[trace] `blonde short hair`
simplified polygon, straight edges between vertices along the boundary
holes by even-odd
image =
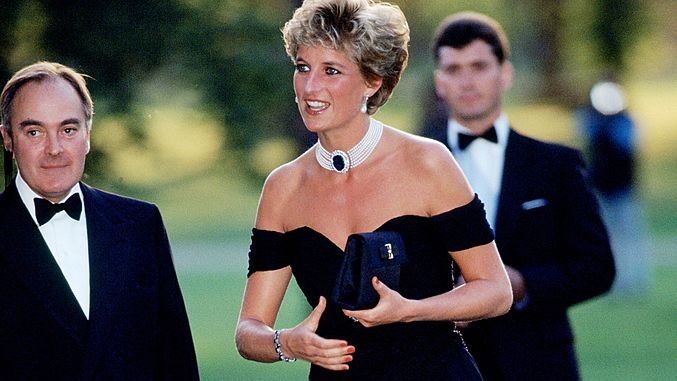
[[[287,54],[294,61],[300,46],[320,46],[343,51],[356,63],[367,83],[382,78],[382,84],[379,90],[369,98],[367,105],[368,113],[373,114],[389,99],[406,66],[408,58],[409,28],[405,17],[399,7],[388,3],[369,0],[305,0],[282,29]]]
[[[91,129],[93,113],[93,103],[88,89],[86,85],[85,76],[66,66],[55,62],[38,62],[31,65],[24,67],[14,74],[4,87],[0,96],[0,123],[7,128],[7,132],[11,132],[11,111],[12,103],[17,92],[21,87],[30,82],[40,82],[49,79],[55,79],[60,78],[66,80],[76,91],[80,97],[85,118],[88,129]]]

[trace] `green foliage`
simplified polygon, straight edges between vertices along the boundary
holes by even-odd
[[[313,138],[305,130],[293,103],[292,66],[285,54],[279,29],[291,15],[300,0],[280,0],[260,2],[237,0],[108,1],[104,0],[4,0],[3,21],[0,25],[0,80],[21,67],[40,59],[61,61],[93,76],[89,83],[96,105],[95,127],[103,117],[119,118],[135,144],[143,149],[147,131],[148,98],[145,89],[161,82],[167,91],[150,106],[167,103],[168,98],[182,98],[182,93],[197,94],[198,102],[191,105],[220,123],[226,140],[221,149],[240,156],[243,170],[261,177],[256,168],[269,168],[281,163],[253,163],[248,156],[271,141],[279,142],[282,137],[297,142],[289,155],[277,154],[278,158],[293,156]],[[595,36],[604,62],[619,62],[634,44],[641,20],[646,25],[643,10],[658,5],[660,0],[640,4],[634,0],[612,1],[607,0],[554,2],[541,0],[510,1],[484,0],[478,1],[396,0],[407,16],[411,28],[410,65],[393,100],[414,113],[425,110],[430,94],[431,57],[430,40],[436,26],[446,15],[463,10],[486,12],[502,22],[511,38],[517,71],[517,83],[511,95],[525,101],[544,94],[551,94],[553,101],[570,105],[575,103],[576,96],[588,90],[585,83],[600,70],[591,36]],[[89,178],[104,182],[114,181],[106,151],[97,142],[88,161]],[[415,121],[404,129],[415,130]]]
[[[594,23],[592,27],[592,35],[597,47],[602,63],[615,72],[622,72],[625,67],[626,56],[629,49],[635,41],[641,31],[641,26],[646,20],[642,2],[635,0],[599,0],[593,3],[595,14]]]
[[[4,1],[2,5],[2,22],[0,22],[0,57],[9,55],[10,51],[8,48],[15,45],[14,41],[15,33],[14,33],[18,19],[19,9],[22,2],[15,0],[10,1]],[[0,59],[0,78],[5,79],[10,77],[16,68],[10,67],[9,59],[4,59]]]
[[[292,9],[284,2],[239,2],[231,7],[230,1],[203,2],[193,8],[189,16],[181,25],[181,51],[176,53],[175,58],[184,69],[182,82],[204,93],[206,100],[227,122],[230,128],[229,134],[233,146],[247,150],[254,146],[257,139],[291,134],[295,112],[293,91],[291,85],[292,66],[284,51],[279,27],[291,15]]]
[[[128,109],[138,85],[156,68],[164,64],[175,49],[179,48],[175,43],[179,31],[177,26],[187,15],[186,9],[176,2],[159,2],[150,0],[134,1],[81,0],[44,0],[43,4],[47,17],[47,26],[43,34],[43,46],[49,53],[49,58],[80,69],[95,79],[89,82],[90,90],[100,97],[106,98],[108,106],[113,110]]]

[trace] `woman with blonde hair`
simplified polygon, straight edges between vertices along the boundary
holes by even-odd
[[[318,134],[318,143],[291,162],[274,170],[266,181],[261,195],[251,246],[248,278],[236,334],[237,350],[247,359],[263,362],[305,360],[311,363],[310,380],[467,380],[482,379],[453,322],[487,318],[505,313],[513,301],[509,282],[493,241],[493,234],[486,221],[482,203],[476,198],[448,150],[438,142],[406,134],[371,117],[389,99],[407,63],[409,32],[407,21],[397,5],[366,0],[306,0],[282,29],[286,49],[295,66],[294,85],[299,111],[307,129]],[[398,292],[374,276],[369,284],[379,296],[374,308],[350,311],[326,299],[334,290],[348,237],[355,232],[396,232],[403,240],[408,260],[401,268]],[[274,329],[275,321],[292,273],[313,310],[307,318],[291,329]],[[458,266],[466,284],[454,289],[453,266]]]

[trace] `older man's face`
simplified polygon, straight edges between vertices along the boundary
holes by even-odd
[[[90,137],[81,100],[76,91],[69,82],[60,78],[29,82],[22,86],[15,95],[11,109],[11,136],[5,126],[1,129],[5,148],[12,151],[22,177],[34,192],[53,202],[60,202],[81,178],[84,171],[85,160],[90,148]]]

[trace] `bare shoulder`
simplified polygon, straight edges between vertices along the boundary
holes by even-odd
[[[284,223],[285,207],[300,188],[303,181],[305,171],[306,153],[298,158],[275,169],[269,174],[264,183],[259,203],[256,219],[256,227],[260,229],[279,231],[284,231]]]
[[[450,151],[442,143],[428,138],[422,137],[398,130],[393,128],[388,129],[391,141],[389,145],[396,148],[392,150],[398,153],[400,164],[415,172],[430,173],[440,172],[444,173],[451,172],[455,172],[457,166]]]
[[[420,159],[412,162],[413,164],[417,164],[434,169],[439,169],[439,166],[452,165],[454,160],[452,155],[448,148],[438,141],[428,138],[419,136],[404,132],[398,131],[401,134],[403,142],[403,146],[407,151],[409,155],[414,155]]]
[[[389,129],[392,133],[393,142],[397,149],[399,157],[397,161],[402,167],[408,169],[404,172],[413,178],[409,179],[420,185],[430,201],[429,210],[430,214],[437,214],[465,204],[472,200],[473,193],[465,177],[448,148],[443,144],[435,140],[419,136],[393,129]]]

